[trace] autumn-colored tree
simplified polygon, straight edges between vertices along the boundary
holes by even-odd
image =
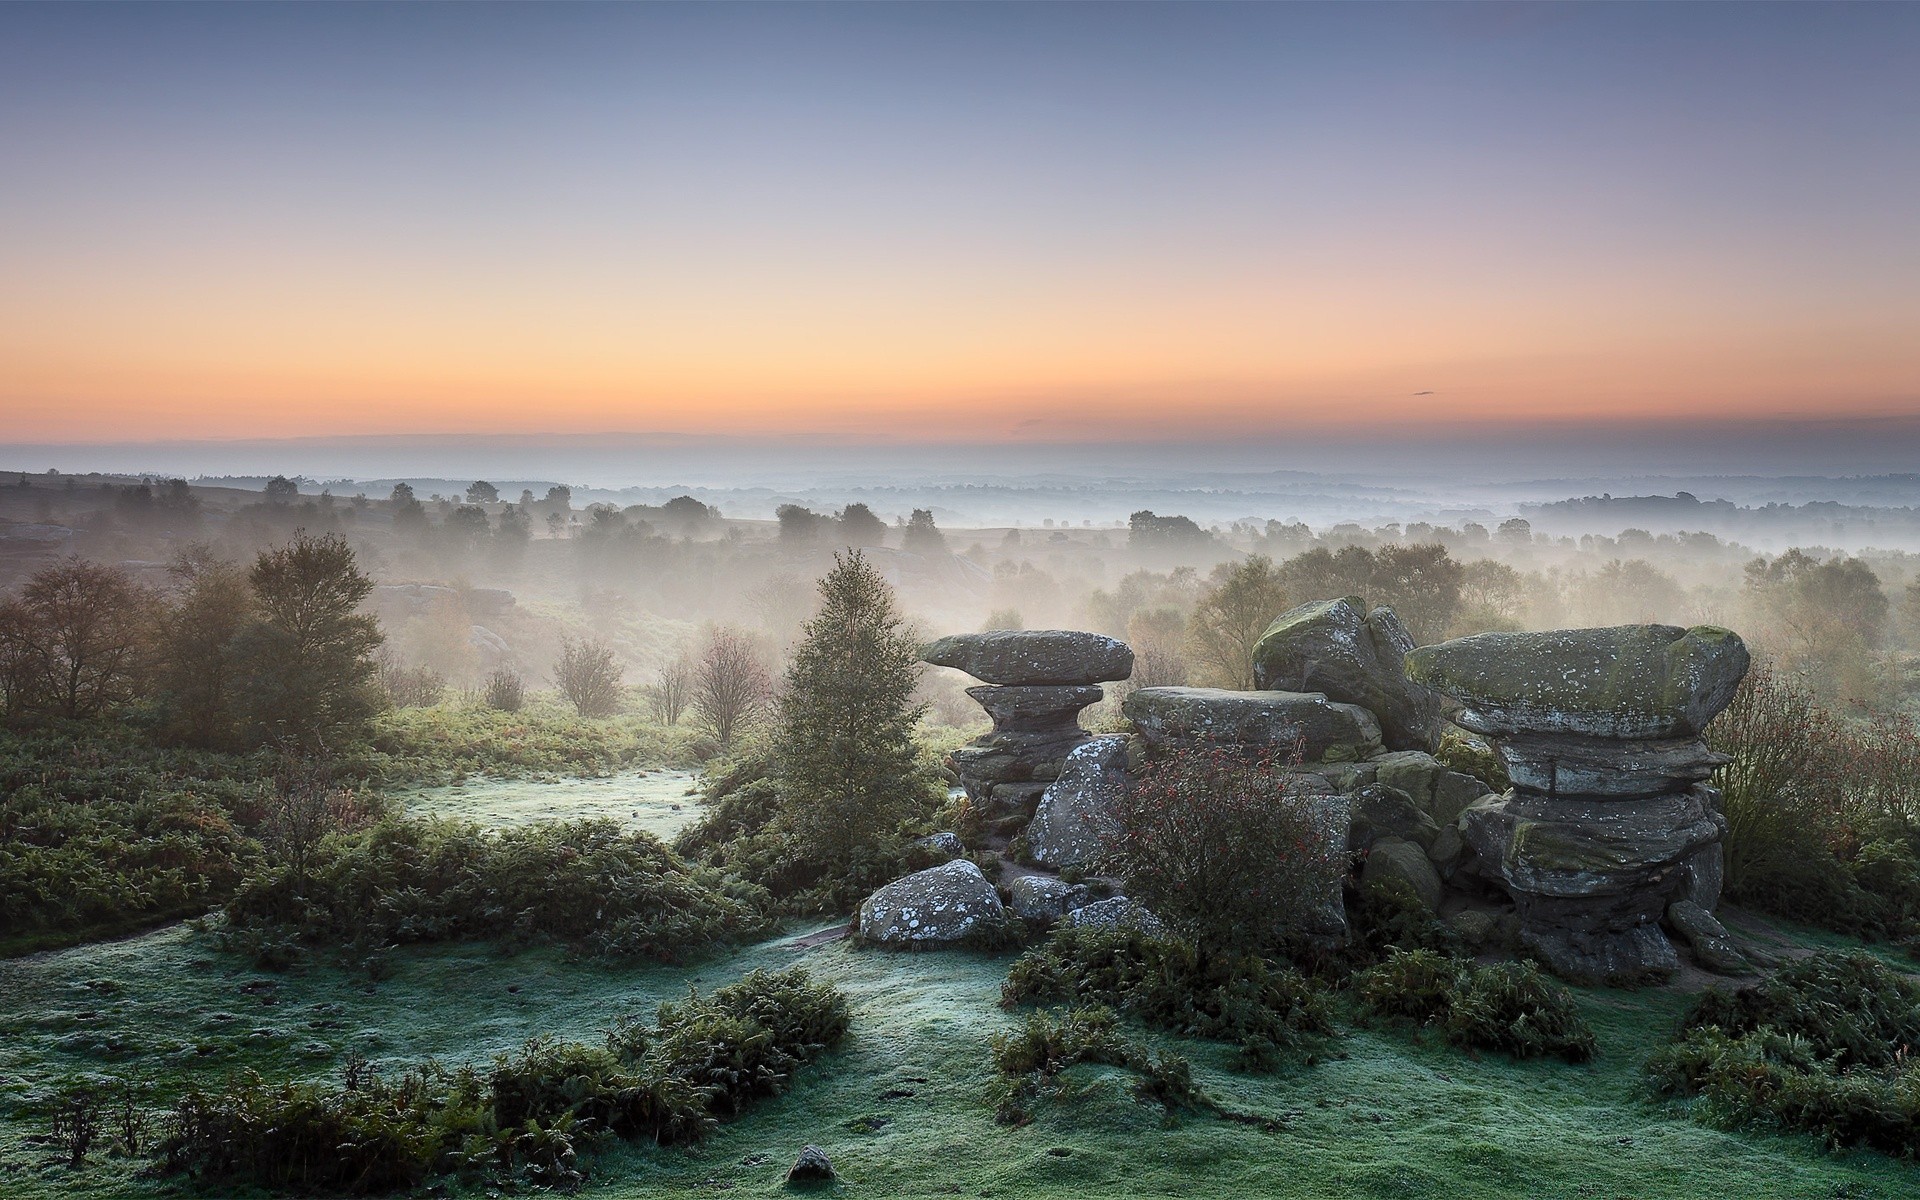
[[[1258,554],[1238,563],[1223,564],[1213,572],[1212,586],[1200,597],[1187,624],[1188,656],[1202,684],[1238,690],[1250,690],[1254,687],[1252,659],[1254,647],[1273,619],[1289,608],[1287,593],[1271,560]]]
[[[40,710],[68,718],[92,717],[131,697],[152,598],[119,569],[72,557],[42,568],[27,580],[16,602],[0,610],[0,657],[6,658],[10,708],[22,711]]]

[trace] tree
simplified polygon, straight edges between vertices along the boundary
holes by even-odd
[[[416,532],[425,530],[429,523],[424,507],[418,500],[411,486],[403,481],[394,485],[388,503],[392,513],[394,529]]]
[[[1820,560],[1795,547],[1771,561],[1756,558],[1745,568],[1748,608],[1762,640],[1783,672],[1802,680],[1822,697],[1861,700],[1871,699],[1880,688],[1875,659],[1884,646],[1890,605],[1877,576],[1862,559],[1843,557]]]
[[[903,536],[903,548],[911,552],[921,554],[936,554],[945,553],[947,549],[945,537],[935,525],[933,513],[927,509],[913,509],[910,514]]]
[[[563,638],[561,655],[554,669],[553,678],[559,691],[583,717],[603,717],[611,715],[618,710],[622,672],[611,647],[596,639],[579,641]]]
[[[668,725],[677,725],[689,702],[693,671],[683,656],[674,660],[661,669],[649,691],[649,697],[657,719]]]
[[[792,546],[807,546],[816,543],[830,519],[805,507],[794,504],[784,504],[777,507],[778,536],[781,543]]]
[[[1518,629],[1527,598],[1526,578],[1511,566],[1496,560],[1482,558],[1465,563],[1462,567],[1459,611],[1454,632],[1463,633]]]
[[[726,627],[716,627],[709,633],[706,645],[693,670],[691,705],[697,721],[724,750],[730,750],[738,736],[759,717],[771,694],[771,678],[751,640],[740,632]]]
[[[40,569],[23,586],[17,603],[0,612],[7,627],[0,639],[8,644],[9,674],[17,673],[18,682],[9,684],[9,704],[14,707],[13,691],[17,687],[26,709],[39,708],[67,718],[89,718],[131,697],[150,599],[123,571],[73,557]]]
[[[1188,618],[1180,609],[1171,607],[1141,609],[1132,615],[1126,627],[1126,639],[1135,652],[1134,668],[1123,689],[1130,690],[1147,687],[1184,686],[1189,682],[1189,663],[1185,653]]]
[[[1253,649],[1273,619],[1289,608],[1287,592],[1271,559],[1257,555],[1236,564],[1223,564],[1214,571],[1214,585],[1200,597],[1188,622],[1187,639],[1190,659],[1197,665],[1202,683],[1237,690],[1251,690],[1254,686],[1252,661]]]
[[[1444,638],[1459,609],[1462,569],[1441,544],[1387,545],[1375,552],[1373,570],[1365,593],[1371,603],[1390,606],[1416,641],[1426,643]]]
[[[784,812],[810,852],[843,869],[882,846],[922,801],[930,803],[934,792],[918,768],[913,733],[926,708],[913,700],[919,672],[919,643],[898,612],[893,590],[857,549],[841,556],[819,583],[820,608],[806,624],[786,676],[775,749]]]
[[[352,549],[336,533],[315,537],[300,530],[285,547],[262,553],[248,573],[257,617],[242,635],[243,711],[257,737],[317,745],[336,732],[349,731],[368,719],[380,706],[375,653],[384,640],[375,618],[357,611],[373,590],[373,581],[359,570]]]
[[[180,553],[168,568],[176,587],[172,604],[160,615],[156,659],[157,682],[166,702],[168,723],[175,736],[199,745],[216,745],[231,739],[236,729],[235,684],[238,667],[236,642],[255,614],[246,573],[235,564],[215,557],[205,546],[193,546]]]
[[[298,498],[299,491],[297,483],[284,476],[276,475],[267,481],[264,487],[265,498],[268,503],[278,505],[288,504]]]
[[[1150,510],[1139,510],[1129,517],[1129,547],[1136,551],[1169,551],[1189,547],[1203,546],[1212,541],[1212,535],[1198,526],[1191,518],[1178,515],[1161,517]]]
[[[838,518],[842,542],[849,547],[875,547],[884,545],[887,529],[885,524],[865,503],[854,503],[844,507]]]
[[[474,482],[466,488],[465,496],[468,503],[474,505],[482,505],[498,502],[499,494],[497,487],[489,482],[483,480]]]

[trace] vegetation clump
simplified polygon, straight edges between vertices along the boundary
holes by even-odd
[[[1206,1099],[1192,1080],[1190,1063],[1178,1055],[1156,1053],[1119,1032],[1118,1019],[1111,1009],[1098,1006],[1069,1008],[1057,1014],[1034,1010],[1020,1029],[992,1037],[991,1052],[998,1075],[988,1092],[998,1122],[1018,1126],[1031,1122],[1036,1104],[1066,1094],[1062,1074],[1081,1063],[1120,1066],[1141,1076],[1133,1089],[1136,1099],[1157,1102],[1169,1111],[1199,1107]]]
[[[1147,935],[1136,928],[1108,929],[1068,926],[1057,929],[1046,942],[1027,951],[1013,963],[1002,989],[1002,1005],[1067,1001],[1102,1005],[1169,1033],[1235,1043],[1246,1069],[1271,1070],[1283,1057],[1335,1032],[1326,989],[1316,981],[1258,956],[1202,956],[1191,942]]]
[[[1379,964],[1356,974],[1351,984],[1358,1009],[1364,1017],[1389,1021],[1401,1020],[1440,1030],[1449,1042],[1463,1048],[1503,1051],[1517,1058],[1555,1056],[1574,1063],[1590,1060],[1598,1049],[1594,1032],[1580,1014],[1571,992],[1529,962],[1499,963],[1484,967],[1429,951],[1395,949]]]
[[[368,1194],[415,1188],[435,1177],[572,1186],[586,1175],[578,1152],[597,1138],[609,1135],[667,1145],[696,1141],[759,1099],[785,1090],[797,1069],[837,1046],[850,1026],[850,1009],[839,991],[796,968],[776,973],[757,971],[706,996],[661,1006],[654,1027],[623,1025],[609,1031],[604,1047],[536,1038],[516,1052],[496,1056],[489,1067],[447,1069],[429,1060],[390,1083],[354,1059],[338,1084],[266,1082],[252,1071],[236,1075],[219,1088],[188,1090],[169,1113],[158,1153],[161,1173],[191,1176],[203,1184],[252,1186],[293,1193]]]
[[[569,821],[490,831],[468,822],[402,818],[322,841],[302,864],[281,864],[249,878],[225,907],[230,927],[244,944],[270,949],[279,938],[320,945],[377,945],[484,938],[556,942],[597,954],[675,961],[713,946],[765,936],[773,927],[763,890],[685,863],[652,836],[604,820]]]
[[[1732,991],[1705,992],[1682,1021],[1674,1042],[1656,1052],[1645,1065],[1649,1088],[1657,1097],[1695,1100],[1695,1113],[1710,1121],[1733,1127],[1758,1127],[1813,1134],[1833,1147],[1863,1146],[1906,1157],[1920,1156],[1920,1073],[1910,1057],[1920,1038],[1920,982],[1897,972],[1869,954],[1854,952],[1817,955],[1783,967],[1761,982]]]

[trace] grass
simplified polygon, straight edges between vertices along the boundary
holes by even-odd
[[[994,1075],[987,1042],[1024,1019],[997,1006],[1010,955],[955,952],[903,955],[859,950],[842,941],[802,950],[784,936],[683,969],[577,960],[547,948],[506,956],[484,945],[413,947],[388,955],[385,979],[320,963],[277,976],[213,949],[211,938],[182,926],[0,964],[0,1193],[11,1197],[180,1195],[171,1184],[137,1177],[135,1163],[101,1157],[77,1172],[56,1164],[54,1152],[23,1142],[44,1125],[24,1109],[71,1073],[123,1073],[159,1083],[150,1100],[159,1104],[187,1079],[215,1080],[241,1066],[273,1076],[335,1074],[350,1051],[391,1070],[429,1054],[450,1063],[481,1061],[543,1032],[586,1041],[623,1013],[649,1019],[658,1003],[731,980],[753,968],[804,965],[853,1001],[853,1025],[844,1050],[801,1072],[789,1094],[767,1101],[697,1147],[663,1150],[614,1144],[590,1157],[586,1196],[772,1195],[802,1144],[817,1143],[832,1157],[845,1195],[1446,1197],[1904,1197],[1920,1189],[1920,1167],[1868,1152],[1827,1154],[1808,1138],[1717,1131],[1641,1099],[1640,1064],[1669,1034],[1690,998],[1667,991],[1579,991],[1580,1010],[1598,1034],[1599,1056],[1589,1065],[1467,1056],[1435,1038],[1352,1028],[1319,1065],[1261,1077],[1232,1071],[1232,1049],[1127,1027],[1130,1036],[1191,1058],[1196,1082],[1225,1107],[1264,1119],[1270,1129],[1188,1113],[1169,1125],[1162,1109],[1133,1100],[1131,1072],[1083,1064],[1065,1073],[1069,1094],[1040,1108],[1030,1126],[998,1126],[985,1096]]]

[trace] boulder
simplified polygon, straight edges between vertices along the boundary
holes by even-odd
[[[1196,742],[1266,747],[1283,752],[1298,745],[1307,761],[1364,759],[1380,750],[1380,728],[1371,713],[1357,705],[1331,702],[1323,694],[1274,691],[1243,692],[1209,688],[1154,687],[1137,689],[1127,696],[1122,709],[1150,745]]]
[[[1378,783],[1359,788],[1352,796],[1352,819],[1348,846],[1353,849],[1364,849],[1385,837],[1415,842],[1425,851],[1430,850],[1442,833],[1442,827],[1418,807],[1403,791]]]
[[[1470,948],[1477,949],[1496,941],[1499,933],[1498,923],[1492,914],[1480,909],[1463,909],[1446,920],[1447,927]]]
[[[1132,672],[1134,652],[1123,642],[1092,632],[1060,630],[1005,630],[947,636],[925,646],[921,658],[931,664],[955,668],[991,684],[1019,686],[1079,686],[1126,679]]]
[[[828,1183],[837,1177],[827,1155],[817,1146],[809,1144],[804,1147],[786,1175],[786,1183],[805,1186]]]
[[[1128,739],[1118,735],[1095,737],[1074,749],[1067,757],[1056,780],[1048,785],[1026,830],[1029,853],[1035,862],[1056,868],[1088,864],[1098,858],[1115,830],[1114,810],[1127,785]]]
[[[1420,809],[1441,825],[1452,824],[1468,806],[1491,791],[1486,784],[1474,776],[1446,767],[1425,752],[1404,751],[1390,753],[1373,760],[1375,778],[1379,784],[1395,788],[1407,794]]]
[[[1064,923],[1070,926],[1101,929],[1136,929],[1150,937],[1166,936],[1167,930],[1164,922],[1147,907],[1125,896],[1117,896],[1082,906],[1067,913]]]
[[[1444,727],[1441,698],[1428,688],[1407,679],[1403,659],[1414,643],[1390,608],[1377,608],[1364,615],[1356,597],[1302,604],[1277,618],[1265,631],[1252,653],[1256,688],[1323,693],[1334,701],[1359,705],[1377,716],[1386,746],[1395,749],[1434,750]]]
[[[1025,921],[1040,923],[1057,922],[1087,902],[1088,890],[1085,885],[1069,884],[1055,877],[1043,875],[1028,875],[1016,878],[1009,887],[1010,903],[1014,915]]]
[[[993,720],[995,731],[1022,732],[1047,731],[1075,724],[1082,709],[1103,699],[1104,690],[1096,685],[1074,686],[980,686],[967,689],[967,694],[978,702]]]
[[[1405,886],[1428,911],[1437,911],[1444,895],[1444,886],[1424,850],[1415,843],[1397,838],[1383,838],[1374,842],[1361,871],[1360,883],[1363,890],[1371,891],[1399,884]]]
[[[943,854],[950,858],[961,858],[967,853],[963,840],[955,833],[950,831],[943,831],[915,839],[914,844],[936,853]]]
[[[865,940],[881,944],[940,944],[960,941],[981,930],[1005,922],[1005,910],[996,891],[977,865],[966,859],[957,860],[908,875],[875,891],[859,908],[859,934]]]
[[[1454,719],[1465,728],[1482,734],[1568,734],[1617,739],[1672,739],[1697,737],[1731,699],[1751,660],[1743,641],[1733,632],[1714,626],[1629,625],[1605,628],[1479,634],[1414,649],[1405,659],[1409,678],[1461,701],[1467,710]]]
[[[1687,900],[1678,900],[1667,908],[1666,917],[1668,926],[1688,942],[1696,960],[1705,969],[1721,975],[1740,975],[1752,973],[1753,967],[1736,946],[1727,930],[1702,906]]]

